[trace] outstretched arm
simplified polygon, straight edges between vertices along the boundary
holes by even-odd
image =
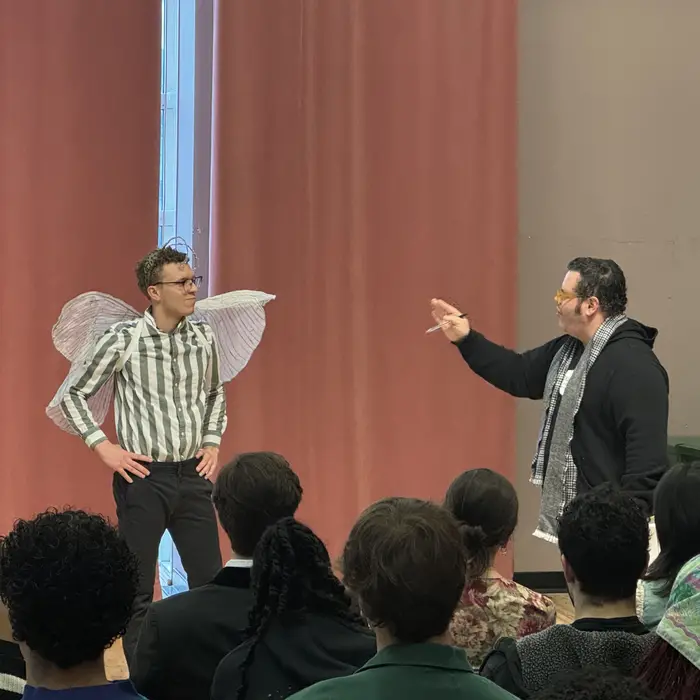
[[[111,328],[99,340],[92,358],[82,375],[68,390],[60,405],[61,410],[73,429],[79,434],[89,448],[93,449],[102,442],[106,441],[107,437],[96,421],[88,405],[87,399],[94,395],[110,378],[114,373],[119,357],[125,349],[125,341],[123,335]]]
[[[472,329],[467,336],[456,344],[463,358],[476,374],[495,387],[513,396],[521,398],[542,399],[544,392],[548,371],[556,353],[567,337],[561,336],[537,348],[522,353],[500,346]]]
[[[538,399],[543,397],[548,372],[554,356],[567,337],[562,336],[530,351],[519,353],[496,344],[488,340],[482,335],[472,329],[468,318],[459,310],[440,299],[432,299],[431,304],[433,317],[447,338],[458,347],[463,358],[474,372],[490,384],[516,397]]]

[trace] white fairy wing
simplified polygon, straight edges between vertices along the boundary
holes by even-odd
[[[72,299],[65,304],[55,325],[52,330],[52,337],[54,345],[59,352],[72,362],[79,358],[91,357],[96,343],[109,328],[116,323],[137,318],[142,315],[127,303],[110,295],[99,292],[87,292]]]
[[[141,314],[128,304],[112,296],[98,292],[90,292],[79,295],[65,304],[57,321],[52,330],[52,336],[54,347],[71,362],[68,374],[46,409],[47,416],[61,429],[71,434],[77,434],[63,414],[60,405],[69,389],[75,384],[82,375],[93,356],[97,342],[113,324],[138,318]],[[104,422],[114,394],[114,377],[111,377],[88,401],[88,405],[96,422],[100,425]]]
[[[227,382],[233,379],[247,364],[261,340],[266,325],[265,306],[268,302],[274,300],[276,296],[257,291],[240,290],[217,295],[197,302],[192,320],[206,322],[211,328],[215,336],[219,354],[219,371],[222,382]]]

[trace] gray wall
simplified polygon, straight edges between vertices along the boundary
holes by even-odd
[[[700,111],[700,0],[520,0],[519,153],[520,218],[519,261],[519,347],[532,347],[558,334],[552,297],[561,282],[567,260],[580,254],[615,258],[628,277],[631,315],[661,330],[657,352],[670,373],[672,386],[670,433],[700,434],[700,373],[696,367],[700,340],[700,319],[696,311],[700,298]],[[557,548],[532,538],[539,502],[538,492],[527,480],[538,427],[540,404],[521,402],[518,409],[518,487],[522,513],[515,544],[516,571],[559,570]]]

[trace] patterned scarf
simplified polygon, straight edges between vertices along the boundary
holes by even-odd
[[[550,365],[544,390],[545,409],[536,452],[532,465],[531,483],[542,487],[540,516],[535,536],[557,543],[558,519],[565,507],[576,495],[577,469],[571,454],[570,443],[573,436],[575,418],[581,402],[589,370],[613,334],[628,319],[624,314],[605,319],[590,342],[586,345],[574,370],[570,372],[569,368],[581,344],[579,340],[569,337],[561,346]],[[564,386],[558,410],[554,419],[557,401]],[[549,442],[549,454],[545,452]]]
[[[669,600],[669,606],[657,629],[657,634],[700,670],[700,556],[696,556],[684,565],[676,579]]]

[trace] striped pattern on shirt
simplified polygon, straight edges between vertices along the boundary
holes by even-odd
[[[125,365],[115,376],[115,419],[118,442],[125,450],[152,457],[156,461],[183,461],[194,457],[202,446],[219,446],[227,422],[225,393],[219,374],[218,350],[212,330],[205,322],[197,322],[199,333],[186,318],[170,333],[160,332],[148,311],[145,315],[145,328],[136,348]],[[91,449],[107,438],[91,414],[87,401],[115,373],[118,361],[128,346],[140,319],[114,324],[101,338],[85,371],[64,397],[60,407],[68,421]]]

